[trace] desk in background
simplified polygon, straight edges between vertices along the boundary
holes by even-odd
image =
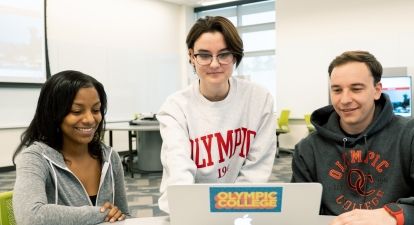
[[[99,224],[102,225],[170,225],[169,217],[168,216],[165,216],[161,217],[155,217],[137,218],[133,218],[118,222],[114,223],[108,223],[110,222],[104,223]],[[331,221],[336,217],[332,216],[324,216],[322,215],[318,217],[318,224],[308,224],[305,220],[303,224],[308,225],[329,225]],[[269,221],[269,225],[273,224],[277,224],[277,221]]]
[[[133,137],[136,136],[136,143],[138,155],[138,159],[137,166],[138,170],[147,172],[162,171],[162,167],[160,159],[160,154],[162,141],[159,130],[159,125],[158,121],[153,121],[152,123],[148,123],[139,125],[131,125],[127,122],[117,123],[110,123],[106,124],[105,130],[109,131],[109,145],[113,147],[113,131],[128,131],[128,144],[129,148],[128,151],[129,156],[128,165],[131,173],[131,177],[133,177],[134,168],[133,165],[133,150],[132,145]]]

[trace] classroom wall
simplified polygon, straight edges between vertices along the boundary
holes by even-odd
[[[19,143],[21,133],[23,132],[23,129],[15,128],[13,129],[0,129],[0,168],[9,166],[13,165],[12,162],[12,156],[14,151]]]
[[[51,60],[51,69],[53,73],[67,69],[76,69],[93,75],[104,84],[108,95],[108,121],[132,119],[134,112],[157,112],[159,108],[167,96],[181,88],[181,76],[185,69],[182,65],[182,51],[184,47],[180,32],[184,32],[186,24],[182,16],[182,6],[166,2],[150,0],[53,0],[48,2],[48,33]],[[71,16],[67,16],[67,12],[77,12]]]
[[[109,92],[110,110],[107,118],[114,120],[131,118],[131,112],[142,112],[152,110],[161,103],[154,100],[176,89],[186,85],[191,76],[191,68],[188,67],[184,41],[188,28],[191,24],[192,10],[186,7],[152,0],[91,0],[87,1],[75,0],[48,0],[49,46],[52,73],[65,69],[78,69],[94,75],[101,80]],[[276,2],[276,31],[277,84],[276,103],[278,112],[285,107],[291,109],[292,117],[299,118],[319,107],[328,104],[328,81],[327,68],[330,61],[345,50],[362,49],[370,51],[381,61],[384,67],[414,67],[414,22],[414,15],[411,11],[414,7],[414,1],[408,0],[351,0],[347,1],[331,0],[315,0],[311,1],[290,0]],[[24,125],[33,115],[35,102],[39,93],[35,90],[8,90],[0,88],[0,105],[9,107],[0,109],[0,117],[5,118],[11,114],[19,116],[24,123],[13,125]],[[11,154],[18,142],[21,129],[0,130],[0,167],[10,165]],[[292,124],[291,132],[280,136],[281,147],[292,147],[307,134],[305,125],[300,122]],[[170,86],[164,87],[160,86],[160,79]],[[155,29],[148,24],[154,24],[164,29]],[[157,56],[161,57],[156,62],[150,59]]]
[[[185,43],[185,36],[193,21],[192,8],[171,3],[155,0],[47,0],[47,28],[51,74],[68,69],[78,70],[93,76],[104,84],[108,97],[108,106],[107,121],[130,120],[136,112],[157,112],[167,96],[188,84],[189,69]],[[24,126],[28,125],[33,116],[40,88],[0,88],[0,167],[11,165],[11,155],[17,145]],[[113,140],[116,144],[121,142]]]
[[[334,57],[347,50],[367,50],[375,55],[384,67],[414,67],[414,59],[414,16],[412,10],[414,6],[414,1],[408,0],[350,0],[346,1],[334,0],[314,0],[310,1],[296,0],[289,0],[285,1],[276,1],[276,71],[277,81],[276,104],[278,113],[283,108],[290,108],[292,118],[303,118],[305,113],[309,113],[322,106],[328,104],[328,78],[327,67]]]

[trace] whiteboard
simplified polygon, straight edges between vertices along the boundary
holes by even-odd
[[[33,118],[38,97],[40,92],[40,88],[0,88],[0,128],[20,127],[24,127],[28,125]]]
[[[107,121],[130,120],[136,112],[157,112],[159,108],[168,95],[182,88],[181,79],[183,71],[182,62],[188,63],[185,52],[185,42],[186,24],[182,17],[183,11],[180,5],[150,0],[130,1],[108,0],[91,0],[87,1],[77,0],[64,0],[60,1],[49,1],[47,9],[47,27],[50,68],[52,74],[65,70],[78,70],[94,77],[103,84],[108,96],[108,104]],[[14,127],[27,126],[33,117],[40,88],[6,88],[0,87],[0,127]],[[64,16],[68,11],[76,12],[76,16]],[[99,6],[94,14],[90,14],[90,9]]]

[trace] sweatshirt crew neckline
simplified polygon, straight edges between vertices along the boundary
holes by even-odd
[[[197,79],[194,84],[193,89],[194,92],[196,97],[198,98],[199,102],[205,105],[218,107],[226,105],[227,103],[231,101],[237,90],[237,85],[234,77],[230,77],[229,80],[230,88],[229,86],[229,91],[227,95],[223,100],[217,101],[211,101],[209,100],[201,94],[200,89],[200,83],[199,85],[200,79]]]

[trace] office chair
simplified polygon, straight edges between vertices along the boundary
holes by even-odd
[[[313,125],[310,120],[311,116],[310,114],[306,114],[304,115],[305,121],[305,123],[307,127],[309,133],[313,132],[314,130],[315,132],[315,127]]]
[[[134,170],[133,166],[134,162],[134,157],[136,162],[137,159],[138,145],[134,146],[137,148],[133,149],[133,142],[138,143],[138,131],[134,131],[130,130],[128,132],[128,152],[127,154],[123,156],[123,164],[125,167],[125,172],[130,172],[131,176],[131,178],[134,178]],[[132,120],[129,121],[129,125],[140,125],[136,122],[140,120],[143,114],[141,113],[135,113]]]
[[[8,191],[10,192],[6,192],[0,193],[0,225],[16,225],[16,223],[14,217],[12,205],[12,191]]]
[[[291,154],[292,152],[291,150],[285,149],[279,147],[279,135],[288,133],[290,131],[289,126],[289,120],[290,110],[286,109],[284,109],[283,111],[282,109],[280,116],[277,121],[278,122],[278,126],[276,130],[277,142],[276,158],[277,156],[279,159],[279,152],[286,152]]]

